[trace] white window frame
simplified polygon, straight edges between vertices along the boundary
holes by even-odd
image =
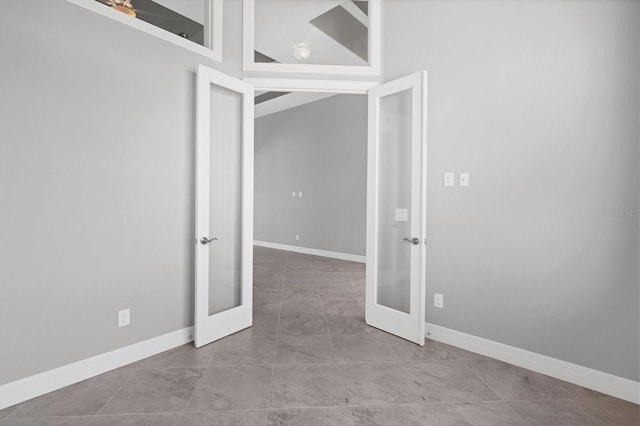
[[[222,63],[223,10],[223,0],[205,0],[205,31],[204,38],[205,46],[200,45],[142,20],[124,14],[94,0],[65,0],[68,2],[106,17],[171,43]]]
[[[382,9],[381,0],[369,0],[369,38],[368,42],[369,54],[369,65],[360,66],[338,65],[304,64],[260,63],[254,61],[255,39],[255,0],[243,0],[243,70],[282,73],[340,74],[347,75],[380,76],[381,72]]]

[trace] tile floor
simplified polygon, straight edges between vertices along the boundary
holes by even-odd
[[[351,425],[397,425],[576,426],[636,426],[640,424],[639,407],[571,384],[437,342],[430,341],[422,348],[364,325],[364,265],[261,248],[255,248],[254,327],[197,350],[186,345],[1,411],[0,426],[89,425],[93,426],[124,425],[172,426],[181,425]]]

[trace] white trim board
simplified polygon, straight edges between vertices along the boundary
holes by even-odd
[[[184,39],[179,36],[147,22],[134,18],[110,8],[93,0],[65,0],[68,2],[143,32],[211,59],[222,62],[223,8],[222,0],[208,0],[205,4],[206,9],[205,16],[205,41],[208,47],[203,46],[188,40]]]
[[[5,408],[87,379],[165,351],[193,341],[193,327],[188,327],[118,349],[60,367],[9,383],[0,386],[0,409]]]
[[[244,77],[243,80],[255,86],[255,91],[275,91],[298,92],[313,92],[341,94],[368,94],[369,89],[380,84],[378,81],[359,81],[337,80],[321,80],[286,78],[264,78]]]
[[[640,405],[640,383],[614,375],[589,368],[515,347],[432,324],[426,322],[426,334],[428,338],[506,362],[524,368],[584,387]]]
[[[300,253],[318,256],[350,261],[362,263],[366,263],[366,256],[357,255],[346,253],[336,252],[317,249],[274,243],[254,240],[254,246],[269,248]]]

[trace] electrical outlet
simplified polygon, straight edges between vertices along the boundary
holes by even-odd
[[[298,194],[298,197],[301,198],[302,198],[303,194],[301,190]]]
[[[297,233],[295,237],[296,241],[300,240],[300,237]]]
[[[121,327],[126,326],[130,324],[130,309],[126,309],[124,310],[118,311],[118,327]]]
[[[469,173],[465,172],[464,173],[460,173],[460,178],[459,182],[460,186],[469,186]]]
[[[434,293],[434,307],[439,308],[443,308],[444,303],[444,299],[443,294]]]
[[[292,192],[292,197],[294,197],[295,199],[296,195],[296,192],[294,192],[296,191]]]

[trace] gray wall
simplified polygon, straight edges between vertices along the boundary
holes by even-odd
[[[605,210],[637,210],[639,206],[639,1],[539,1],[394,0],[385,2],[384,76],[386,81],[426,68],[429,72],[428,241],[427,320],[440,325],[631,379],[639,380],[639,217],[606,217]],[[442,174],[447,171],[470,172],[470,188],[442,187]],[[433,292],[445,294],[444,310],[433,308]]]
[[[366,211],[366,175],[367,97],[358,95],[338,95],[266,116],[255,120],[255,240],[360,255],[365,255]],[[302,198],[292,198],[293,191],[304,193]],[[300,241],[295,240],[295,234],[300,234]]]
[[[63,1],[35,1],[23,2],[0,1],[0,383],[5,383],[192,325],[193,321],[194,113],[195,73],[198,62],[216,66],[214,62]],[[225,25],[224,70],[236,76],[240,74],[241,39],[240,35],[241,3],[226,1],[224,15],[233,25]],[[131,308],[131,326],[116,328],[116,311]]]

